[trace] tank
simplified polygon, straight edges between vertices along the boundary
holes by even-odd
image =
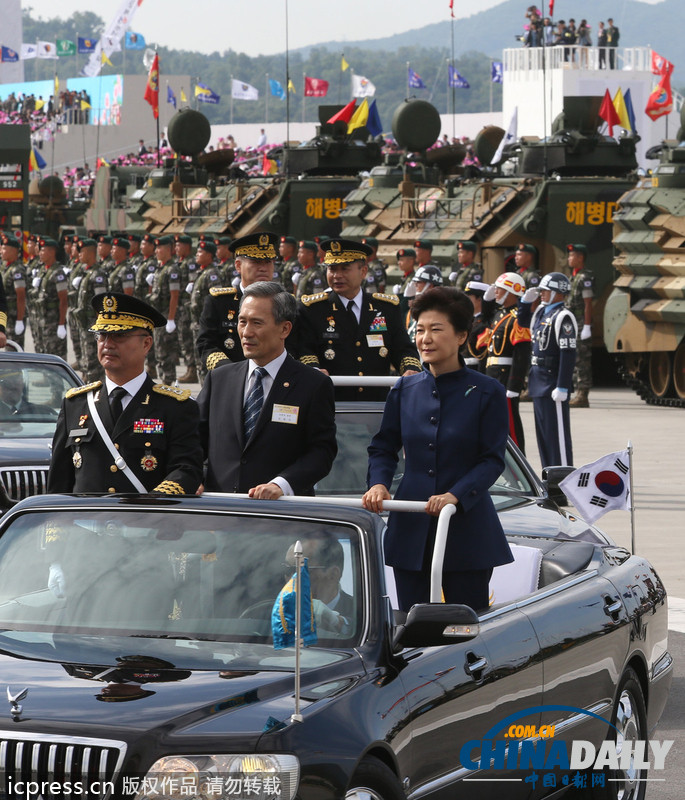
[[[604,322],[604,339],[608,351],[616,355],[624,381],[649,403],[685,407],[685,216],[685,106],[681,111],[681,127],[675,140],[665,142],[647,154],[660,159],[651,176],[642,178],[633,189],[620,197],[618,211],[614,216],[616,256],[614,263],[617,273],[606,307]]]

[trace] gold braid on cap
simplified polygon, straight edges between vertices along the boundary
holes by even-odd
[[[349,250],[343,250],[335,253],[331,251],[326,252],[323,263],[325,265],[334,264],[351,263],[360,260],[366,262],[367,258],[367,254],[361,251]]]
[[[258,244],[246,244],[238,247],[235,252],[235,257],[244,257],[256,260],[274,260],[277,256],[276,251],[268,236],[261,236]]]
[[[99,313],[96,321],[89,330],[92,331],[109,331],[128,330],[132,328],[146,328],[153,332],[154,326],[151,320],[145,317],[132,314],[125,314],[113,312],[106,312],[104,311]]]

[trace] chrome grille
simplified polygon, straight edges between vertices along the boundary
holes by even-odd
[[[18,797],[13,788],[17,783],[30,781],[42,783],[56,782],[62,786],[70,784],[72,796],[81,795],[101,800],[112,794],[112,786],[119,774],[126,751],[126,743],[119,741],[93,739],[81,737],[55,737],[44,734],[24,734],[5,730],[0,732],[0,799]],[[78,782],[82,784],[82,790],[78,792],[73,787]],[[50,792],[43,792],[43,798],[51,797]],[[60,797],[66,796],[62,790]]]
[[[0,477],[11,499],[20,500],[33,495],[47,493],[48,466],[27,466],[25,467],[8,467],[0,468]]]

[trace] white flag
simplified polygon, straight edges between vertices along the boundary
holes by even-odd
[[[121,40],[115,37],[107,36],[103,36],[101,41],[102,47],[105,51],[108,56],[113,52],[118,52],[122,51]]]
[[[132,21],[134,15],[143,0],[121,0],[121,4],[115,16],[105,29],[102,37],[98,42],[94,51],[80,74],[89,77],[96,77],[102,69],[102,52],[108,57],[114,52],[121,49],[121,40]]]
[[[37,48],[35,44],[27,43],[23,43],[21,46],[21,51],[20,56],[22,60],[32,59],[36,58],[37,52]]]
[[[37,57],[44,59],[52,59],[57,58],[56,45],[53,43],[45,41],[37,41]]]
[[[628,449],[609,454],[590,464],[584,465],[568,475],[559,485],[567,497],[588,522],[592,523],[611,510],[629,510],[630,502],[630,460]]]
[[[259,96],[259,92],[257,88],[249,84],[233,79],[232,82],[232,96],[234,99],[251,100],[258,100]]]
[[[357,97],[361,98],[375,96],[376,88],[374,84],[364,76],[353,74],[352,79],[353,97]]]
[[[504,147],[517,141],[517,107],[515,107],[507,130],[498,147],[490,163],[492,165],[499,163],[502,158]]]

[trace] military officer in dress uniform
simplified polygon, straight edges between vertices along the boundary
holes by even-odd
[[[240,361],[244,359],[238,331],[238,319],[240,300],[246,287],[258,281],[270,281],[273,275],[278,237],[275,233],[253,233],[235,240],[229,245],[235,256],[235,262],[240,280],[239,286],[228,285],[224,287],[210,288],[209,295],[205,300],[199,323],[199,332],[196,343],[201,360],[208,372],[227,361]]]
[[[571,289],[569,279],[561,273],[553,272],[545,275],[540,282],[541,302],[533,316],[531,326],[533,345],[529,378],[529,393],[533,401],[537,440],[542,466],[561,465],[569,466],[573,464],[569,411],[569,399],[576,356],[577,328],[575,315],[563,304]]]
[[[579,332],[577,343],[574,382],[575,395],[570,401],[570,407],[581,408],[589,407],[588,395],[592,385],[592,317],[594,293],[594,276],[592,270],[586,265],[587,247],[582,244],[571,244],[567,246],[568,263],[571,273],[570,291],[566,299],[566,305],[574,314]]]
[[[389,375],[392,366],[401,374],[412,374],[421,370],[421,364],[415,347],[409,338],[399,308],[399,298],[395,295],[364,293],[362,288],[367,274],[366,260],[372,251],[368,246],[351,240],[333,238],[323,244],[329,290],[303,297],[300,306],[300,332],[297,350],[300,360],[305,364],[316,367],[330,375]],[[341,399],[383,400],[387,393],[386,389],[356,387],[351,389],[336,389],[336,396]]]
[[[471,281],[480,282],[483,280],[483,270],[481,265],[475,259],[477,249],[477,245],[471,241],[460,241],[458,244],[458,254],[459,268],[453,279],[455,288],[465,291],[466,285]]]
[[[53,441],[52,458],[48,479],[48,491],[60,493],[83,492],[152,492],[175,495],[195,492],[202,481],[202,454],[198,426],[198,408],[189,391],[154,383],[144,370],[146,352],[151,345],[153,328],[165,326],[165,318],[149,305],[130,295],[108,293],[95,296],[92,302],[98,316],[91,329],[97,338],[98,356],[105,373],[105,382],[99,381],[69,390],[63,401]]]
[[[483,296],[490,286],[482,281],[469,281],[466,285],[464,291],[471,301],[474,307],[474,314],[472,327],[465,346],[464,355],[465,364],[478,372],[485,373],[488,348],[480,339],[482,333],[490,327],[492,316],[497,309],[495,301],[484,301]]]

